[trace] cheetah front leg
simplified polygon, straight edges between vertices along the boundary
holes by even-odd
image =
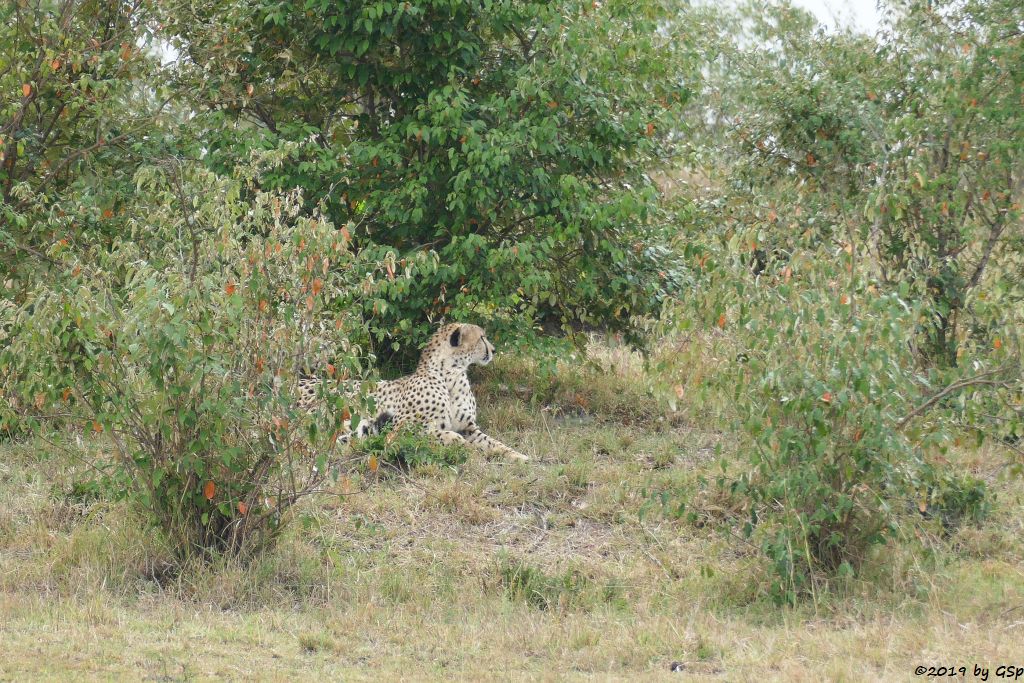
[[[465,439],[461,433],[449,429],[449,422],[442,420],[429,421],[424,425],[428,433],[444,445],[451,445],[457,443],[465,443]],[[388,421],[383,422],[382,426],[391,423],[396,431],[404,426],[410,424],[417,424],[418,420],[402,419],[392,422],[389,414]]]
[[[462,434],[452,431],[444,429],[434,429],[434,436],[443,444],[447,446],[457,443],[465,443],[465,439]]]
[[[471,424],[470,426],[460,432],[465,441],[480,450],[487,452],[499,453],[500,454],[518,461],[528,461],[529,457],[515,450],[481,431],[475,424]]]

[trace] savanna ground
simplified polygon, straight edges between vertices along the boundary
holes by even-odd
[[[483,427],[534,457],[525,465],[473,456],[459,468],[425,465],[410,472],[361,470],[337,486],[366,492],[307,499],[276,548],[246,567],[227,565],[172,571],[169,552],[130,505],[92,494],[79,449],[105,450],[104,437],[57,434],[55,443],[39,440],[3,444],[0,470],[0,675],[2,679],[291,680],[310,676],[328,680],[538,679],[911,680],[917,665],[984,667],[1024,663],[1024,500],[1018,483],[1000,476],[1007,458],[994,447],[954,451],[960,466],[986,481],[996,498],[989,518],[944,537],[938,523],[908,523],[904,539],[877,550],[859,576],[793,608],[780,608],[763,595],[767,575],[760,550],[722,531],[720,522],[736,514],[714,487],[723,462],[744,466],[735,438],[708,427],[702,407],[684,399],[675,413],[648,395],[640,357],[602,345],[584,365],[564,362],[551,375],[512,355],[475,374]],[[693,515],[670,515],[650,500],[656,491],[684,492]],[[672,355],[686,342],[662,342],[658,353]],[[668,671],[673,661],[683,663],[682,674]]]

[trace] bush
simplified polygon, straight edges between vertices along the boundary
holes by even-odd
[[[693,371],[700,381],[671,376],[662,388],[669,397],[695,385],[705,411],[727,420],[740,434],[748,472],[726,471],[720,482],[743,512],[742,530],[756,539],[772,564],[774,596],[788,603],[837,576],[852,575],[874,547],[891,538],[904,510],[922,505],[951,524],[983,515],[988,504],[984,485],[954,475],[940,457],[959,435],[1014,440],[1021,415],[1020,315],[1019,238],[1009,227],[1022,211],[1011,169],[1020,166],[1020,79],[1011,67],[1020,58],[1020,4],[1001,1],[918,4],[890,13],[882,42],[851,32],[822,30],[811,14],[786,4],[752,2],[718,15],[720,34],[708,36],[712,90],[693,114],[706,125],[708,145],[694,154],[711,160],[716,196],[691,216],[683,255],[696,266],[698,285],[673,307],[669,325],[700,331],[714,348],[712,362]]]
[[[1007,379],[1002,357],[978,358],[970,374],[951,375],[948,370],[922,368],[912,345],[925,304],[908,300],[909,291],[886,293],[858,273],[855,253],[802,250],[755,277],[745,266],[746,241],[731,239],[714,247],[714,260],[708,259],[702,295],[676,309],[676,323],[687,328],[703,323],[720,330],[718,355],[732,358],[703,380],[702,390],[719,399],[718,410],[742,436],[740,451],[749,467],[739,472],[726,470],[719,480],[743,518],[726,520],[759,543],[773,570],[772,595],[782,602],[793,602],[834,577],[853,576],[872,548],[893,538],[902,511],[926,491],[933,491],[931,502],[949,520],[985,514],[985,489],[926,461],[926,455],[947,450],[962,412],[957,406],[976,389],[977,376]],[[679,511],[677,493],[661,503]]]
[[[269,188],[303,187],[325,200],[328,213],[337,222],[354,221],[359,248],[395,250],[403,259],[429,249],[440,255],[440,267],[413,280],[397,280],[384,290],[385,303],[368,299],[363,310],[379,356],[413,356],[440,318],[486,321],[491,334],[530,337],[540,321],[570,327],[599,326],[624,331],[637,341],[645,318],[656,311],[678,273],[667,245],[668,227],[647,169],[670,158],[681,123],[677,113],[700,74],[685,47],[690,32],[672,30],[679,18],[679,6],[657,0],[593,5],[568,2],[479,3],[474,0],[416,0],[397,2],[312,0],[259,3],[254,7],[220,0],[163,4],[165,36],[183,53],[176,70],[201,116],[207,159],[214,168],[229,168],[252,148],[275,149],[288,140],[295,143],[290,163],[263,180]]]
[[[10,341],[0,353],[4,390],[24,425],[37,428],[58,415],[110,440],[118,466],[131,480],[125,495],[140,504],[167,534],[180,558],[222,552],[246,557],[274,540],[294,502],[321,489],[344,418],[361,404],[350,387],[365,375],[358,316],[334,316],[376,292],[375,276],[387,280],[388,263],[372,263],[351,251],[348,228],[337,229],[317,213],[304,214],[299,193],[268,193],[252,190],[258,167],[241,169],[237,178],[221,178],[207,171],[170,164],[152,166],[137,174],[140,204],[133,208],[130,239],[116,240],[109,252],[93,254],[89,263],[53,250],[61,269],[4,318]],[[309,371],[325,377],[323,401],[309,414],[297,408],[299,378]]]
[[[715,160],[732,159],[734,186],[748,189],[760,231],[758,244],[786,248],[799,233],[822,240],[838,237],[870,246],[871,266],[881,287],[912,286],[913,298],[928,301],[915,344],[936,365],[958,365],[962,347],[975,339],[988,346],[1007,329],[1024,299],[1019,274],[1021,204],[1018,175],[1024,153],[1024,118],[1020,105],[1024,84],[1016,67],[1024,57],[1018,29],[1024,17],[1019,1],[936,1],[892,9],[880,43],[866,35],[821,30],[810,14],[785,3],[750,3],[730,22],[718,46],[723,52],[715,121],[730,121],[715,132],[723,144]],[[784,229],[794,215],[774,216],[802,209],[798,232]],[[1002,301],[998,308],[985,303],[994,294]],[[745,40],[736,41],[734,30],[746,31]]]
[[[796,286],[777,294],[789,301],[747,321],[748,329],[757,333],[738,372],[732,393],[740,424],[749,440],[749,460],[754,468],[730,482],[730,491],[750,501],[746,534],[757,533],[777,575],[772,593],[790,602],[819,575],[850,574],[857,568],[871,545],[885,542],[893,530],[894,520],[890,513],[891,497],[905,491],[918,457],[906,438],[893,427],[907,409],[913,366],[906,344],[914,312],[896,296],[865,297],[855,318],[850,315],[850,296],[826,289],[803,290]]]
[[[938,518],[946,534],[953,532],[965,522],[979,523],[985,519],[991,510],[991,502],[986,484],[975,477],[946,471],[935,473],[928,472],[930,485],[925,489],[925,493],[918,502],[918,511],[927,518]]]
[[[375,471],[382,465],[390,465],[397,468],[410,469],[429,464],[453,467],[465,463],[470,455],[467,447],[461,444],[443,445],[422,430],[410,425],[394,428],[387,427],[379,433],[359,440],[354,447],[355,452],[367,456],[371,469]]]
[[[4,283],[0,296],[22,301],[47,274],[51,262],[47,252],[58,241],[64,250],[107,243],[123,226],[120,215],[124,200],[132,196],[132,174],[143,161],[151,158],[164,140],[162,127],[167,107],[166,81],[157,50],[150,49],[153,3],[141,2],[128,7],[118,2],[33,3],[0,3],[0,164],[0,283]]]

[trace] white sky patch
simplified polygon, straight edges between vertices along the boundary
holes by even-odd
[[[879,28],[881,20],[881,15],[875,0],[792,0],[793,4],[810,11],[817,17],[820,22],[831,28],[840,27],[850,27],[873,36]]]

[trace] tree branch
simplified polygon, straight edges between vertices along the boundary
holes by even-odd
[[[952,393],[970,386],[981,385],[1006,386],[1008,382],[987,379],[1002,372],[1004,368],[1000,367],[952,383],[936,393],[901,419],[896,425],[897,430],[903,429],[910,420],[921,414],[936,403]]]

